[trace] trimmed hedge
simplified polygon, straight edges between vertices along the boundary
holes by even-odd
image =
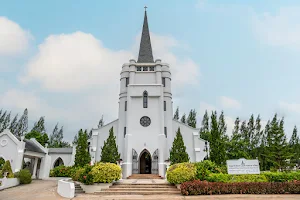
[[[195,165],[191,163],[179,163],[170,166],[167,171],[167,175],[166,176],[169,183],[175,184],[179,184],[184,182],[187,181],[195,180],[196,178],[196,173],[197,171]]]
[[[234,175],[219,173],[220,174],[211,173],[210,175],[206,177],[206,181],[213,182],[222,182],[226,183],[243,182],[268,182],[268,179],[265,177],[267,176],[261,175],[248,174],[246,175]]]
[[[272,183],[266,182],[265,183],[259,182],[252,182],[244,183],[246,182],[236,183],[211,182],[197,180],[186,182],[181,185],[181,193],[184,195],[201,195],[224,194],[300,194],[300,181],[286,182],[276,182]]]
[[[94,165],[90,173],[89,173],[87,178],[93,177],[93,182],[96,183],[111,183],[120,179],[121,177],[121,167],[115,164],[111,163],[103,163],[99,162]]]
[[[263,175],[267,178],[269,182],[284,182],[296,180],[300,180],[300,171],[294,171],[290,172],[265,172],[261,174]]]
[[[225,167],[221,167],[217,165],[213,162],[208,160],[204,160],[204,161],[194,163],[194,164],[197,169],[197,173],[196,178],[202,180],[206,180],[207,177],[212,173],[227,173],[226,166]]]

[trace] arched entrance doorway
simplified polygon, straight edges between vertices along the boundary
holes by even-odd
[[[64,165],[64,164],[63,160],[59,157],[55,162],[53,168],[54,166],[54,168],[59,166]]]
[[[140,170],[140,174],[151,174],[151,164],[152,162],[151,155],[146,149],[141,152],[139,161],[140,167],[139,165]]]

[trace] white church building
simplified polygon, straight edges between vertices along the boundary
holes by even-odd
[[[173,119],[172,85],[171,66],[159,59],[154,60],[152,52],[151,42],[146,11],[145,12],[140,47],[137,61],[132,59],[127,63],[123,64],[120,76],[119,111],[119,118],[104,126],[98,129],[93,130],[90,152],[93,162],[100,161],[101,157],[101,148],[108,137],[110,128],[113,128],[122,162],[123,178],[130,176],[131,174],[146,173],[158,174],[164,178],[166,167],[166,162],[169,158],[170,150],[177,130],[180,128],[191,162],[199,161],[203,160],[207,153],[204,148],[208,147],[207,142],[199,138],[199,130]]]
[[[123,64],[120,75],[119,111],[117,119],[97,129],[92,129],[92,137],[89,142],[89,150],[93,163],[101,160],[101,148],[109,135],[109,129],[113,128],[122,162],[123,179],[133,174],[157,174],[164,178],[168,161],[170,154],[170,150],[179,127],[191,162],[195,162],[203,160],[207,155],[209,151],[209,143],[199,138],[199,129],[191,127],[178,121],[173,119],[172,85],[171,66],[159,59],[154,60],[152,50],[146,10],[145,12],[140,47],[137,61],[132,59],[127,63]],[[33,177],[41,178],[45,178],[49,176],[49,171],[56,166],[61,165],[70,166],[74,164],[75,152],[75,148],[46,148],[41,145],[34,139],[27,140],[23,138],[20,141],[6,129],[0,136],[0,157],[10,161],[14,172],[21,169],[24,157],[31,160]]]

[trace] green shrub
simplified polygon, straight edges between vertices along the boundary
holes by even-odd
[[[31,183],[32,179],[31,176],[32,176],[29,170],[25,169],[23,169],[19,171],[17,175],[20,181],[20,184],[27,184]]]
[[[264,172],[263,174],[267,179],[270,182],[283,182],[296,180],[300,180],[300,171],[294,171],[292,172]]]
[[[197,168],[197,173],[196,178],[202,180],[206,180],[206,176],[207,177],[212,173],[226,173],[226,167],[221,167],[217,166],[214,162],[207,160],[205,160],[201,162],[194,163],[196,168]]]
[[[99,162],[101,163],[96,163],[92,169],[90,175],[94,176],[93,177],[93,182],[96,183],[111,183],[111,182],[119,180],[121,177],[121,167],[115,164],[111,163],[103,163]]]
[[[61,166],[56,167],[50,170],[50,177],[71,177],[72,173],[75,173],[74,169],[72,168],[74,167],[67,166],[69,167],[65,166],[61,165]]]
[[[229,174],[217,173],[210,173],[209,175],[205,177],[205,181],[206,180],[210,182],[223,182],[225,183],[230,181],[230,176]]]
[[[3,166],[2,171],[3,175],[5,173],[7,173],[7,178],[14,178],[14,175],[11,168],[10,162],[8,159]]]
[[[85,171],[85,169],[83,168],[77,168],[76,172],[74,174],[73,172],[71,176],[73,181],[79,181],[80,177],[82,177]]]
[[[3,178],[3,174],[1,169],[0,172],[0,178]]]
[[[172,165],[171,165],[167,171],[167,181],[173,184],[180,184],[184,182],[194,180],[196,177],[196,173],[197,171],[195,166],[191,163],[180,163]]]

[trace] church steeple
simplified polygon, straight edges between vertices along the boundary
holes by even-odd
[[[138,61],[136,62],[141,63],[152,63],[154,62],[153,57],[151,43],[149,30],[147,17],[147,13],[146,8],[147,8],[145,5],[145,11],[143,27],[141,39],[139,52]]]

